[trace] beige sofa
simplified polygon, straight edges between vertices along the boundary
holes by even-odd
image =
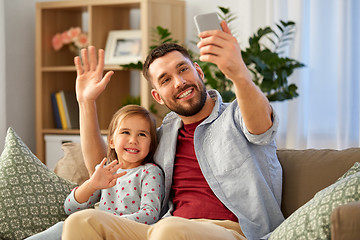
[[[360,162],[360,148],[352,148],[340,151],[327,149],[321,150],[310,149],[304,150],[295,150],[281,149],[277,151],[278,158],[283,168],[283,180],[282,211],[286,219],[299,208],[312,199],[317,192],[331,185],[357,162]],[[332,211],[330,228],[331,230],[331,239],[336,240],[341,240],[360,239],[360,202],[356,201],[351,203],[339,206]],[[65,153],[64,158],[59,161],[55,172],[59,175],[70,180],[80,183],[84,181],[88,177],[84,168],[80,145],[75,143],[67,143],[62,146]]]
[[[332,184],[348,170],[356,162],[360,162],[360,148],[353,148],[339,151],[335,150],[317,150],[313,149],[301,150],[278,150],[277,153],[279,160],[283,168],[283,179],[282,210],[285,218],[289,217],[292,213],[311,199],[320,190],[327,187]],[[351,240],[360,239],[360,201],[351,203],[335,208],[331,215],[331,240]]]

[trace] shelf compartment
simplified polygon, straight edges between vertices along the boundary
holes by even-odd
[[[51,99],[51,94],[57,92],[61,90],[68,91],[75,91],[76,72],[72,71],[67,72],[43,72],[42,75],[43,80],[42,89],[42,99],[41,103],[42,119],[42,128],[55,128],[55,121]]]
[[[41,66],[60,66],[73,65],[73,59],[76,54],[70,51],[68,45],[64,45],[59,51],[55,51],[52,46],[52,39],[55,34],[64,32],[72,27],[81,27],[82,31],[87,31],[87,24],[84,20],[88,15],[88,7],[68,7],[70,8],[56,9],[42,9],[42,18],[47,20],[42,21],[41,28],[41,37],[42,59]]]
[[[107,129],[113,115],[123,104],[125,100],[129,95],[130,89],[130,71],[115,71],[115,73],[112,77],[111,80],[103,93],[99,97],[97,101],[97,106],[100,129]],[[44,72],[43,77],[42,94],[43,94],[41,106],[42,114],[42,128],[49,129],[55,129],[55,119],[54,117],[51,99],[51,93],[53,93],[61,90],[68,91],[75,91],[76,72]]]

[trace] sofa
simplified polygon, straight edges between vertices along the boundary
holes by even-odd
[[[283,191],[281,208],[286,220],[271,234],[270,239],[326,239],[341,240],[360,239],[360,163],[360,148],[351,148],[343,150],[321,149],[292,150],[288,149],[280,149],[276,151],[283,170]],[[63,215],[62,206],[63,200],[73,187],[83,182],[89,177],[84,164],[80,145],[76,143],[64,143],[62,147],[64,151],[64,157],[59,160],[54,171],[48,169],[33,155],[13,129],[9,129],[6,138],[5,148],[0,158],[0,239],[20,239],[45,229],[58,221],[67,218]],[[58,184],[56,197],[53,203],[49,204],[49,211],[54,217],[49,220],[46,215],[44,222],[40,216],[45,209],[33,210],[28,210],[29,222],[26,228],[21,221],[27,217],[19,216],[22,212],[14,212],[9,216],[5,212],[14,207],[9,200],[12,196],[8,194],[15,185],[11,187],[11,181],[16,181],[16,167],[24,165],[29,169],[33,169],[28,185],[35,185],[31,181],[35,175],[39,175],[37,185],[44,184],[50,179],[48,184]],[[34,202],[43,192],[48,199],[53,193],[45,193],[52,186],[48,186],[42,191],[34,192]],[[38,219],[35,223],[31,223],[31,219]],[[18,205],[17,209],[21,209],[21,201]],[[12,199],[13,202],[19,202],[18,199]],[[54,205],[59,205],[55,212]],[[19,194],[19,199],[24,198]],[[16,163],[14,159],[20,160]]]
[[[281,209],[285,218],[287,218],[300,208],[309,203],[319,191],[332,185],[357,162],[360,162],[360,148],[351,148],[343,150],[321,149],[319,150],[315,149],[297,150],[281,149],[277,150],[278,157],[283,169],[283,189]],[[330,229],[330,234],[326,234],[333,240],[351,240],[360,239],[360,201],[355,200],[345,204],[341,204],[337,207],[330,209],[330,226],[325,226]],[[359,200],[358,192],[352,194],[356,195],[355,199]],[[310,239],[313,237],[303,238]],[[314,239],[320,239],[322,238],[312,238]]]
[[[278,157],[283,169],[283,189],[282,202],[281,206],[284,217],[287,218],[298,209],[307,203],[321,190],[333,184],[357,162],[360,162],[360,148],[352,148],[340,151],[328,149],[319,150],[313,149],[299,150],[281,149],[277,150]],[[331,239],[336,240],[341,240],[360,239],[360,201],[356,201],[336,207],[331,213],[330,220]],[[79,164],[83,164],[80,144],[75,143],[63,143],[64,157],[58,163],[55,169],[56,174],[72,180],[70,174],[77,177],[80,182],[84,181],[88,178],[86,173],[81,177],[75,174],[78,170],[70,171],[70,169],[76,169]],[[61,168],[68,166],[67,171],[61,172]],[[286,239],[286,237],[280,236],[280,239]],[[287,239],[295,239],[298,237],[291,237]],[[76,163],[72,167],[71,163]]]

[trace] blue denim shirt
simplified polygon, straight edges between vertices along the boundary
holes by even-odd
[[[259,239],[275,229],[284,219],[280,208],[282,188],[282,169],[276,154],[275,133],[278,126],[278,117],[273,113],[273,125],[269,130],[260,135],[253,135],[246,129],[236,100],[231,103],[223,103],[220,94],[214,90],[210,90],[209,94],[215,103],[212,113],[195,129],[194,142],[195,151],[201,170],[211,189],[223,204],[237,216],[242,230],[248,239]],[[172,111],[164,118],[162,126],[158,129],[159,139],[159,144],[154,157],[155,162],[162,168],[165,174],[165,197],[161,215],[170,216],[173,208],[170,196],[178,130],[182,125],[182,120]]]

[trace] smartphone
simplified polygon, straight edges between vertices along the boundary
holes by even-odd
[[[210,13],[198,15],[194,17],[195,24],[199,33],[204,31],[211,30],[222,30],[220,23],[219,17],[218,17],[217,13],[213,12],[214,13]]]

